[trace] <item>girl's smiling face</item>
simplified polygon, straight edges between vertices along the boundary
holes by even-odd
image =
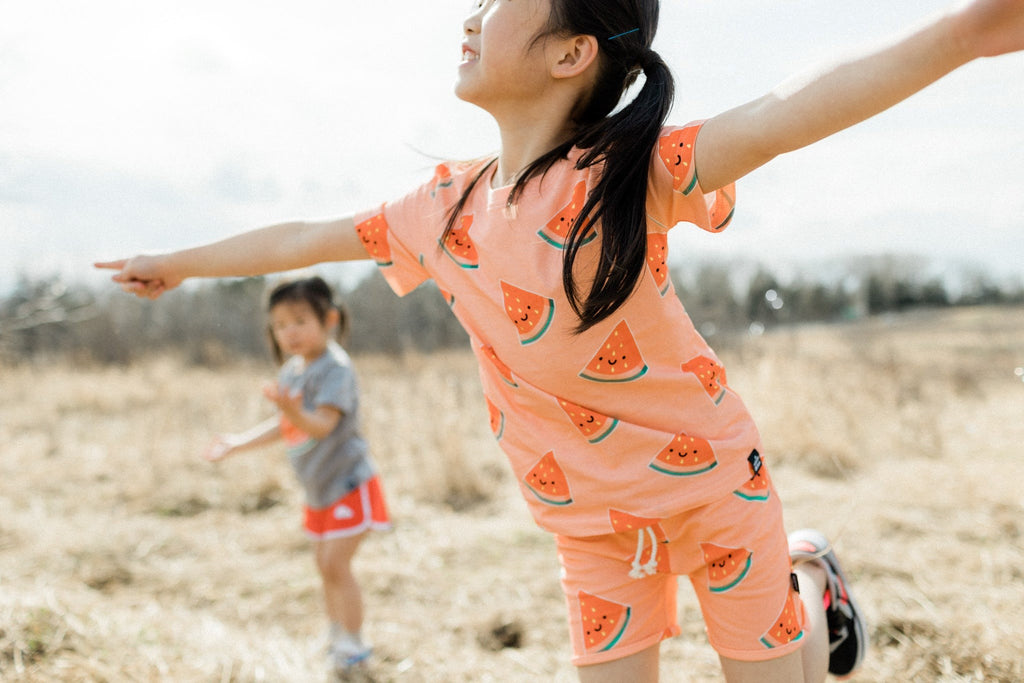
[[[337,316],[336,311],[329,311],[326,320],[321,321],[310,304],[304,301],[285,300],[278,303],[269,312],[271,332],[284,355],[300,355],[308,362],[315,360],[325,351],[331,338],[331,330],[336,321],[332,321],[332,313]]]
[[[464,39],[455,92],[459,98],[491,111],[503,103],[531,97],[544,87],[547,72],[543,40],[534,42],[547,26],[550,9],[550,0],[475,0],[470,14],[464,21]]]

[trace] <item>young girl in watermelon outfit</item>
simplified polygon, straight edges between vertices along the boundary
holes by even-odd
[[[360,426],[358,383],[350,359],[335,339],[343,333],[346,323],[344,311],[335,303],[333,291],[320,276],[284,281],[273,289],[268,298],[269,330],[274,354],[282,366],[275,384],[264,389],[264,394],[278,409],[279,415],[240,433],[219,435],[202,454],[209,461],[218,461],[235,454],[281,440],[286,443],[289,459],[305,491],[304,528],[313,541],[316,563],[322,579],[326,611],[329,619],[328,649],[332,667],[342,672],[370,657],[371,648],[362,641],[363,603],[361,590],[350,563],[368,530],[388,530],[390,523],[380,481]]]
[[[673,98],[673,76],[651,45],[659,18],[656,0],[479,0],[466,19],[456,95],[490,112],[500,128],[501,150],[491,159],[439,165],[432,180],[403,198],[344,219],[279,224],[194,249],[98,264],[118,271],[113,279],[138,296],[156,297],[188,277],[251,275],[370,255],[397,293],[404,294],[428,279],[433,279],[470,335],[495,433],[538,524],[557,536],[575,663],[582,681],[652,681],[658,678],[658,642],[679,632],[675,611],[676,576],[687,575],[700,599],[709,637],[729,682],[820,681],[827,671],[846,675],[859,664],[866,644],[862,620],[827,540],[808,530],[787,537],[757,430],[716,355],[695,330],[665,273],[666,232],[681,221],[718,233],[733,219],[736,180],[781,154],[802,147],[879,113],[972,59],[1024,49],[1023,0],[974,0],[863,56],[792,82],[724,114],[678,127],[663,126]],[[645,82],[631,103],[616,110],[625,91],[642,74]]]

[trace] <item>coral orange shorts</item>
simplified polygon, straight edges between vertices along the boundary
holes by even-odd
[[[318,540],[325,540],[359,534],[369,529],[382,530],[390,529],[390,521],[382,489],[378,477],[374,476],[326,508],[316,509],[304,506],[304,526],[307,534]]]
[[[568,603],[574,665],[596,664],[632,655],[680,632],[676,607],[677,575],[688,575],[700,603],[710,644],[721,656],[742,661],[762,661],[786,655],[803,644],[805,613],[792,572],[780,501],[769,481],[756,495],[741,489],[713,503],[665,520],[645,519],[610,510],[614,526],[628,531],[587,538],[556,537],[563,574],[562,583]]]

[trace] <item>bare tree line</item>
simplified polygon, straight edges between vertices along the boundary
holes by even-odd
[[[269,358],[265,326],[264,299],[267,282],[263,277],[213,281],[176,290],[156,301],[138,300],[115,291],[96,291],[68,286],[60,277],[22,278],[8,295],[0,297],[0,356],[9,362],[59,356],[84,362],[125,363],[154,353],[179,352],[190,363],[216,366],[240,357]],[[915,308],[986,304],[1024,304],[1024,284],[996,283],[980,271],[963,278],[955,292],[939,277],[926,275],[906,258],[879,258],[830,278],[781,278],[762,265],[741,278],[733,266],[708,262],[687,273],[673,272],[674,288],[702,333],[720,346],[740,334],[760,333],[774,326],[807,322],[829,322]],[[353,322],[345,345],[352,351],[397,354],[412,351],[427,353],[441,349],[464,346],[466,337],[436,287],[430,282],[404,298],[396,298],[376,271],[348,290],[339,288]]]

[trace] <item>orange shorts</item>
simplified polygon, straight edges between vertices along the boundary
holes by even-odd
[[[304,525],[306,533],[317,540],[325,540],[359,534],[369,529],[382,530],[390,529],[390,520],[379,478],[375,476],[327,507],[316,509],[304,505]]]
[[[619,515],[617,527],[631,530],[588,538],[556,537],[568,607],[574,665],[580,666],[601,663],[632,655],[680,632],[676,609],[677,575],[688,575],[700,603],[710,644],[721,656],[742,661],[762,661],[783,656],[803,645],[804,610],[792,571],[779,499],[771,484],[755,494],[742,490],[728,495],[718,501],[668,519],[648,520]]]

